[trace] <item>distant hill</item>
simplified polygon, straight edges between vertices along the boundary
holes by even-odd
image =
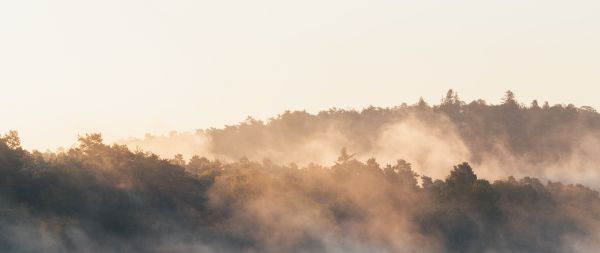
[[[412,105],[403,104],[392,108],[369,107],[361,110],[332,109],[313,114],[302,111],[287,111],[265,122],[250,118],[239,124],[221,128],[201,129],[194,133],[181,133],[173,132],[168,136],[147,136],[141,139],[127,139],[119,142],[133,149],[139,148],[169,157],[180,154],[187,158],[195,155],[234,161],[243,157],[259,161],[266,159],[279,163],[307,164],[311,162],[329,164],[334,161],[340,149],[346,148],[360,159],[376,158],[381,161],[393,163],[399,157],[413,163],[416,171],[439,177],[445,176],[445,169],[458,161],[468,161],[480,168],[482,174],[494,178],[515,175],[519,176],[532,175],[547,179],[596,184],[600,178],[600,116],[593,107],[531,102],[528,106],[518,102],[509,90],[504,96],[501,104],[489,104],[482,100],[467,102],[461,101],[456,92],[450,90],[438,105],[429,105],[422,100]],[[574,171],[583,176],[572,177]]]

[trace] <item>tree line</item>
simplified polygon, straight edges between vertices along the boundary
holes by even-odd
[[[455,91],[449,90],[439,104],[430,105],[422,99],[411,105],[404,103],[398,106],[385,108],[371,106],[360,110],[334,108],[314,114],[303,111],[287,111],[266,121],[258,120],[250,117],[244,122],[219,128],[200,129],[193,133],[181,133],[173,132],[168,136],[156,136],[149,134],[142,138],[125,140],[121,142],[132,148],[141,147],[171,156],[174,149],[180,153],[186,153],[188,158],[195,154],[209,153],[214,157],[235,160],[245,157],[257,160],[267,158],[283,163],[307,161],[306,152],[299,151],[299,147],[310,147],[311,141],[326,139],[333,134],[337,142],[332,147],[336,151],[345,145],[359,154],[372,153],[386,128],[396,123],[415,119],[428,128],[449,131],[442,127],[450,127],[459,137],[469,151],[469,161],[478,165],[487,157],[493,157],[503,154],[533,167],[550,164],[567,163],[566,159],[576,155],[578,160],[587,161],[592,164],[596,163],[600,150],[583,147],[581,145],[595,146],[600,140],[600,115],[590,106],[576,106],[572,104],[559,104],[539,103],[536,99],[527,105],[517,101],[514,92],[507,91],[500,104],[491,104],[479,99],[470,102],[462,101]],[[194,136],[205,139],[201,144],[191,142]],[[159,147],[168,147],[163,150]]]
[[[450,168],[446,178],[438,179],[416,174],[410,162],[401,159],[391,164],[381,165],[374,158],[362,162],[344,148],[332,166],[309,164],[305,166],[279,164],[266,159],[259,162],[244,158],[227,162],[195,156],[187,160],[180,156],[168,160],[142,150],[132,151],[123,145],[103,143],[101,134],[91,134],[80,137],[78,145],[63,152],[28,151],[21,148],[18,134],[14,131],[2,136],[0,143],[0,252],[15,252],[584,252],[598,247],[600,212],[600,199],[596,191],[585,186],[542,181],[532,177],[508,178],[491,182],[477,176],[470,164],[462,163]],[[461,105],[452,96],[439,107],[425,110],[457,111],[465,118],[480,105]],[[497,109],[521,113],[524,108],[508,100]],[[597,117],[594,113],[575,109],[576,117]],[[348,117],[357,113],[331,111],[324,114]],[[392,112],[372,109],[365,114]],[[520,139],[515,139],[515,149],[521,148]],[[563,113],[570,113],[568,108],[556,109]],[[296,117],[291,113],[280,117]]]

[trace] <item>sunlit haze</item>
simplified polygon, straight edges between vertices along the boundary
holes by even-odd
[[[265,120],[286,110],[305,110],[315,112],[333,107],[360,109],[370,105],[385,107],[415,102],[421,97],[431,103],[438,103],[450,87],[457,90],[461,99],[468,101],[479,98],[498,104],[505,90],[513,90],[519,101],[527,104],[533,99],[555,103],[570,103],[600,107],[598,96],[600,81],[600,1],[342,1],[185,1],[111,0],[99,1],[65,0],[39,1],[0,1],[0,106],[2,114],[0,133],[16,128],[23,139],[23,147],[41,149],[67,147],[76,142],[77,134],[101,132],[108,141],[149,133],[164,134],[174,130],[183,131],[234,124],[250,116]]]
[[[252,1],[152,0],[0,0],[0,253],[367,253],[594,253],[600,250],[600,39],[600,1],[350,0],[256,0]]]

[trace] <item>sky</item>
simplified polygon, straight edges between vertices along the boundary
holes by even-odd
[[[371,105],[384,107],[416,102],[421,97],[431,103],[437,103],[449,88],[455,89],[463,100],[483,99],[496,104],[506,90],[513,90],[520,101],[528,104],[532,99],[600,108],[600,1],[506,0],[502,1],[430,0],[410,1],[350,0],[256,1],[140,0],[21,0],[0,2],[0,133],[13,129],[18,130],[24,147],[43,150],[71,146],[81,134],[100,131],[108,142],[131,136],[140,137],[146,133],[163,134],[173,130],[184,131],[235,124],[250,116],[259,119],[267,119],[286,110],[304,110],[315,112],[333,107],[359,109]]]

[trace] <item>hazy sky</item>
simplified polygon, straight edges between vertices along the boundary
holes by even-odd
[[[142,136],[145,132],[165,133],[171,130],[189,130],[235,123],[250,115],[263,120],[287,109],[304,109],[313,112],[332,107],[361,108],[369,105],[392,106],[404,102],[415,103],[420,96],[436,104],[448,88],[455,88],[465,101],[480,98],[496,103],[507,88],[513,90],[522,102],[537,98],[555,103],[571,103],[600,107],[600,1],[528,1],[524,0],[484,1],[445,0],[393,1],[310,0],[294,1],[232,1],[70,0],[0,1],[0,132],[15,129],[20,132],[25,147],[44,149],[71,145],[79,134],[100,130],[109,141],[128,136]]]

